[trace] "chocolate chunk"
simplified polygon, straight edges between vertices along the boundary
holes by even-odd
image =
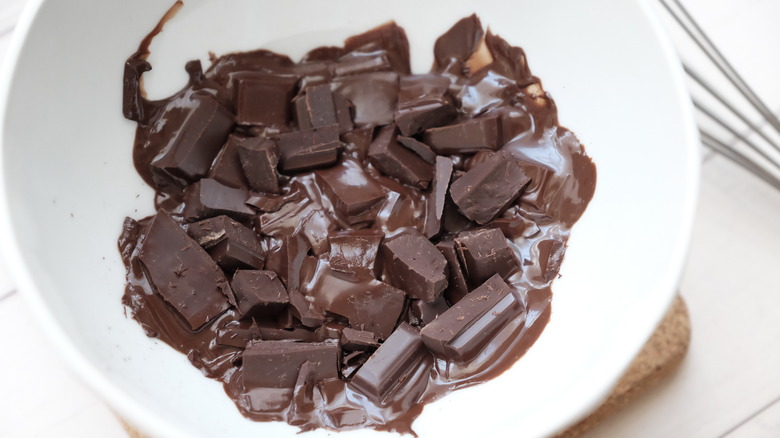
[[[444,295],[440,295],[433,303],[427,303],[421,300],[412,300],[410,306],[410,310],[413,316],[417,319],[424,325],[428,324],[446,311],[449,307],[445,299]]]
[[[384,125],[392,122],[398,98],[398,74],[394,72],[375,72],[334,78],[332,85],[335,94],[342,97],[351,103],[353,108],[353,123],[359,127]]]
[[[288,294],[275,272],[259,270],[237,270],[233,276],[231,286],[235,296],[239,313],[242,318],[247,316],[272,317],[282,312],[289,303]]]
[[[342,339],[343,330],[349,327],[345,324],[340,322],[334,321],[330,321],[323,324],[315,330],[316,334],[322,339],[320,340],[329,339]]]
[[[342,349],[353,351],[358,350],[362,351],[374,349],[378,347],[379,343],[374,332],[357,330],[350,328],[345,328],[342,333],[341,342]]]
[[[443,214],[447,191],[449,187],[450,180],[452,173],[453,164],[451,159],[446,157],[436,156],[435,172],[433,182],[430,193],[427,194],[426,208],[426,212],[424,228],[424,235],[429,238],[436,236],[440,232],[441,226],[441,219]]]
[[[260,239],[252,230],[226,216],[219,216],[190,224],[187,229],[188,234],[207,250],[214,260],[225,270],[230,272],[240,268],[247,269],[262,269],[265,259],[265,253],[262,248]]]
[[[433,167],[417,155],[397,142],[396,134],[394,125],[388,125],[381,129],[369,147],[368,156],[372,164],[386,175],[399,179],[403,183],[424,189],[427,188],[433,176]]]
[[[160,210],[154,218],[143,240],[139,255],[145,274],[157,293],[177,311],[187,322],[192,330],[197,330],[230,307],[226,297],[232,295],[227,279],[214,261],[164,210]]]
[[[352,328],[375,333],[379,339],[387,339],[392,332],[401,314],[405,299],[405,293],[387,284],[380,283],[347,293],[339,294],[329,307],[329,311],[348,318],[350,324]]]
[[[372,220],[385,197],[382,186],[369,176],[355,160],[344,160],[337,165],[327,169],[317,170],[315,174],[316,180],[325,194],[331,201],[337,215],[351,225]]]
[[[361,161],[366,159],[369,146],[373,140],[374,127],[372,126],[351,130],[346,133],[342,134],[341,139],[346,145],[345,151]]]
[[[186,221],[192,221],[220,215],[226,215],[238,221],[245,221],[252,217],[254,213],[245,203],[248,196],[244,190],[228,187],[212,179],[204,178],[189,186],[185,192],[183,215]]]
[[[344,76],[357,74],[393,70],[385,51],[381,51],[363,53],[359,52],[354,52],[346,54],[340,58],[333,70],[335,76]]]
[[[500,120],[498,116],[489,116],[476,119],[467,120],[456,124],[428,129],[424,132],[423,141],[433,149],[437,154],[455,154],[472,153],[484,149],[496,150],[503,146],[503,141],[500,129]]]
[[[357,372],[352,378],[351,385],[357,391],[363,394],[376,403],[382,405],[395,393],[401,390],[408,390],[407,385],[415,385],[421,379],[427,380],[432,363],[430,354],[423,343],[419,332],[407,324],[401,324]]]
[[[398,136],[397,141],[403,146],[417,154],[421,158],[425,161],[430,164],[434,164],[437,156],[436,153],[431,150],[430,147],[416,139],[411,137]]]
[[[353,231],[343,231],[329,234],[330,253],[329,262],[332,269],[342,272],[354,273],[360,270],[364,270],[376,275],[380,264],[376,261],[380,244],[383,238],[383,233],[373,230],[355,230]]]
[[[271,213],[279,211],[283,206],[289,203],[299,201],[303,198],[300,192],[292,192],[284,196],[275,194],[263,193],[250,193],[248,198],[245,204],[255,208],[259,211],[265,213]]]
[[[132,256],[137,246],[141,232],[141,226],[137,221],[129,217],[126,217],[122,225],[122,231],[118,240],[118,246],[122,260],[126,268],[130,266]]]
[[[285,127],[289,120],[289,106],[299,78],[295,76],[286,76],[263,74],[244,74],[237,79],[236,112],[236,121],[240,124]]]
[[[210,95],[205,93],[193,93],[188,110],[179,127],[158,154],[151,162],[151,168],[155,181],[162,185],[173,183],[182,186],[207,175],[214,159],[224,144],[233,128],[234,124],[232,115]]]
[[[505,279],[519,269],[519,264],[513,252],[501,230],[497,228],[489,228],[463,232],[455,237],[456,248],[463,263],[469,279],[473,284],[480,284],[496,274]]]
[[[530,180],[517,160],[499,153],[498,155],[468,171],[465,175],[450,185],[450,194],[453,201],[464,215],[480,224],[485,224],[498,215],[516,199]]]
[[[332,46],[324,46],[315,48],[306,53],[301,59],[301,64],[314,63],[320,61],[335,61],[339,58],[344,55],[344,50],[342,47]]]
[[[307,198],[301,196],[284,204],[275,211],[260,214],[256,222],[257,228],[264,234],[280,238],[289,235],[299,227],[312,213],[314,209],[311,201]]]
[[[343,377],[350,380],[354,374],[368,359],[373,352],[373,350],[369,352],[357,350],[346,354],[342,360],[342,364],[341,371]]]
[[[496,274],[422,329],[420,333],[425,344],[436,356],[460,363],[469,362],[488,345],[496,334],[509,320],[522,316],[524,308],[509,286]]]
[[[283,172],[294,172],[333,165],[338,160],[340,148],[338,125],[329,125],[305,130],[297,131],[279,135],[277,142],[281,156],[279,167]]]
[[[285,277],[288,290],[294,289],[299,290],[301,285],[302,273],[304,263],[310,248],[309,241],[299,234],[295,234],[284,238],[286,253],[286,275]]]
[[[123,114],[125,118],[138,122],[145,121],[147,115],[145,109],[146,100],[143,93],[141,83],[141,77],[145,71],[150,71],[152,67],[146,60],[141,58],[138,54],[134,54],[125,62],[123,81]]]
[[[231,346],[244,349],[249,341],[260,339],[260,330],[255,322],[248,323],[241,321],[233,321],[223,328],[219,329],[217,333],[217,343],[224,346]]]
[[[449,272],[446,259],[427,238],[416,232],[411,232],[399,235],[385,241],[382,245],[382,254],[386,275],[390,284],[407,292],[410,297],[423,300],[427,302],[433,302],[439,294],[447,288]]]
[[[294,388],[302,364],[308,361],[311,365],[309,372],[311,381],[317,381],[338,377],[339,348],[336,341],[326,341],[318,343],[275,341],[253,341],[248,344],[243,354],[242,372],[245,388]]]
[[[288,294],[292,312],[295,317],[299,319],[304,326],[313,328],[322,325],[326,319],[324,315],[320,309],[306,298],[303,294],[296,289],[288,289]]]
[[[243,172],[248,182],[251,189],[259,192],[272,193],[278,193],[280,190],[276,170],[279,159],[279,152],[277,146],[272,140],[258,137],[244,139],[239,145],[238,152]]]
[[[271,341],[282,341],[284,340],[300,342],[319,342],[324,341],[315,332],[305,328],[297,327],[290,329],[284,329],[265,327],[259,327],[260,339]]]
[[[441,221],[443,230],[449,233],[457,233],[474,227],[475,223],[461,213],[456,206],[449,195],[446,198]],[[453,173],[453,182],[454,178],[455,173]]]
[[[437,75],[415,75],[401,78],[399,84],[399,92],[397,109],[394,115],[394,120],[403,136],[411,136],[430,128],[447,124],[456,117],[457,111],[451,99],[447,94],[450,84],[449,78]]]
[[[479,19],[474,13],[471,16],[461,19],[445,33],[436,40],[434,47],[434,64],[432,70],[438,72],[443,71],[454,65],[458,69],[455,73],[460,73],[460,70],[465,62],[477,49],[482,41],[484,33]]]
[[[539,262],[541,273],[541,278],[535,278],[536,281],[548,282],[553,280],[558,273],[565,253],[565,246],[561,241],[555,240],[543,240],[538,243],[537,248],[539,252]]]
[[[231,134],[223,147],[215,159],[209,172],[208,177],[230,187],[244,189],[248,188],[248,182],[244,175],[239,156],[238,149],[241,142],[245,137],[235,134]]]
[[[485,44],[491,55],[493,61],[489,68],[493,71],[499,74],[515,81],[520,87],[524,87],[534,82],[534,78],[530,71],[525,54],[522,48],[512,46],[502,38],[488,31],[485,37]]]
[[[332,92],[328,84],[314,86],[308,87],[293,101],[295,109],[296,119],[299,129],[304,130],[319,127],[331,125],[339,123],[337,116]]]
[[[452,305],[461,300],[469,291],[467,281],[457,254],[454,241],[450,239],[438,243],[436,247],[444,256],[447,261],[449,272],[448,285],[443,294]]]
[[[345,40],[344,47],[347,52],[359,51],[362,52],[373,52],[381,50],[385,51],[391,64],[396,71],[403,74],[409,74],[411,71],[409,49],[409,44],[404,30],[394,22],[390,22],[360,34],[352,36]]]
[[[344,134],[350,131],[354,128],[353,121],[354,105],[340,94],[334,94],[333,98],[339,127],[339,133]]]

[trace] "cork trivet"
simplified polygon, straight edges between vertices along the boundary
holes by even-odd
[[[587,417],[560,434],[555,438],[570,438],[579,437],[611,415],[619,411],[631,401],[674,371],[685,356],[689,345],[691,333],[690,322],[687,308],[683,300],[678,296],[673,303],[670,309],[651,338],[647,342],[605,402]],[[146,437],[120,418],[122,424],[130,438],[144,438]]]

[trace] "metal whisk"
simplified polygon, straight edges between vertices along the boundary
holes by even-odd
[[[703,144],[751,172],[776,188],[780,190],[780,147],[776,141],[742,111],[738,109],[739,104],[724,97],[724,93],[707,80],[689,64],[683,61],[684,70],[690,79],[719,105],[721,113],[732,114],[739,123],[736,127],[733,121],[727,121],[719,115],[716,109],[703,103],[700,99],[694,98],[693,103],[698,113],[732,136],[739,141],[731,142],[718,137],[710,128],[700,127],[701,140]],[[658,0],[717,70],[760,117],[780,135],[780,120],[753,90],[725,57],[679,0]],[[753,132],[758,135],[752,137]]]

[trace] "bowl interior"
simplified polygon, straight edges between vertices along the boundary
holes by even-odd
[[[594,200],[572,235],[560,278],[554,285],[553,318],[538,342],[510,371],[488,383],[454,393],[428,406],[414,425],[420,436],[469,436],[522,430],[525,437],[550,434],[588,411],[604,397],[654,328],[672,299],[688,239],[698,173],[695,137],[675,61],[643,3],[618,0],[493,1],[476,3],[467,0],[382,2],[354,0],[332,2],[235,0],[230,2],[189,1],[152,44],[152,70],[145,79],[150,98],[168,96],[186,83],[185,62],[199,57],[208,66],[208,51],[219,54],[262,47],[298,57],[316,45],[340,44],[344,37],[393,19],[405,28],[411,41],[413,70],[424,73],[431,66],[433,40],[457,20],[475,11],[493,31],[525,49],[532,69],[556,101],[561,122],[577,134],[598,166],[599,178]],[[126,418],[147,432],[167,436],[225,436],[229,433],[293,437],[298,429],[279,423],[254,423],[243,419],[218,383],[204,378],[182,355],[144,335],[139,325],[125,316],[120,300],[124,286],[124,270],[115,244],[124,217],[152,214],[152,192],[135,172],[130,159],[135,125],[121,116],[123,62],[170,5],[156,0],[125,2],[82,0],[69,2],[42,1],[23,18],[0,91],[5,96],[2,123],[3,246],[15,275],[43,324],[80,374]],[[352,431],[344,436],[380,436],[382,432]],[[313,431],[306,436],[327,436],[326,431]]]

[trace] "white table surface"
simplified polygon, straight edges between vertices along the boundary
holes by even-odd
[[[693,237],[681,289],[692,316],[693,338],[688,356],[676,373],[590,433],[590,437],[780,437],[780,297],[777,274],[780,264],[780,193],[723,158],[704,151],[701,190]],[[110,410],[65,368],[35,324],[23,296],[16,291],[0,260],[0,333],[9,334],[23,327],[26,337],[0,336],[0,437],[127,437]],[[780,110],[780,66],[777,44],[780,40],[780,3],[776,0],[682,0],[723,51],[771,107]],[[25,0],[0,0],[0,60],[4,55]],[[699,63],[682,35],[670,25],[670,31],[684,56]]]

